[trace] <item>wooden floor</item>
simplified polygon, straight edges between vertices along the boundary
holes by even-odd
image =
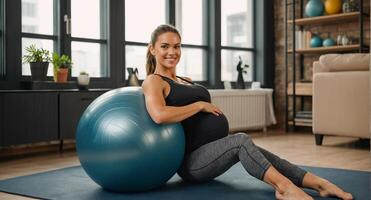
[[[265,133],[253,133],[252,136],[256,144],[296,164],[301,165],[347,169],[367,171],[371,171],[371,158],[369,142],[362,140],[340,137],[325,137],[323,146],[316,146],[314,143],[314,138],[312,134],[304,133],[292,133],[286,134],[282,132],[272,131]],[[8,178],[25,175],[62,168],[80,164],[74,150],[66,150],[62,155],[56,152],[48,153],[44,153],[15,159],[13,158],[0,160],[0,179]],[[0,193],[0,199],[4,200],[25,199],[31,199],[27,198],[4,193]]]

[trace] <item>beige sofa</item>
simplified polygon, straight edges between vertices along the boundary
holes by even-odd
[[[315,134],[316,144],[321,146],[324,135],[347,136],[361,138],[371,138],[370,127],[370,108],[369,110],[370,77],[369,73],[370,69],[370,54],[362,54],[332,54],[322,55],[313,65],[313,133]]]

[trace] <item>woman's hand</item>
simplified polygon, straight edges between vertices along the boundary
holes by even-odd
[[[154,122],[158,124],[171,123],[180,122],[188,118],[201,111],[205,107],[204,103],[199,103],[197,102],[183,106],[167,106],[164,97],[164,91],[167,83],[160,77],[156,75],[149,75],[142,84],[143,92],[145,97],[146,107],[149,114]]]
[[[223,114],[221,110],[216,106],[208,102],[200,101],[196,103],[199,104],[200,108],[201,111],[203,112],[207,112],[215,115],[218,116],[222,114]]]

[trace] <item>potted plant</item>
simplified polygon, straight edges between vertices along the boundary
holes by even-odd
[[[31,76],[33,81],[41,81],[46,80],[50,59],[50,54],[48,50],[42,48],[38,48],[33,44],[25,48],[26,52],[26,53],[23,57],[24,64],[25,63],[30,63]]]
[[[77,78],[77,85],[79,89],[83,90],[88,89],[89,84],[90,82],[90,78],[88,73],[84,71],[81,71],[78,77]]]
[[[64,54],[60,56],[56,53],[54,52],[53,54],[52,61],[54,68],[54,81],[59,82],[67,82],[68,73],[70,68],[71,68],[73,63],[72,62],[69,56],[65,55]]]

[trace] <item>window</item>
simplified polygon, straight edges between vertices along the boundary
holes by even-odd
[[[72,76],[78,76],[81,71],[88,72],[91,77],[109,77],[108,56],[108,43],[107,45],[108,31],[108,0],[71,0],[71,41],[71,58],[73,62]]]
[[[91,77],[109,77],[107,37],[108,27],[108,0],[70,0],[70,8],[66,1],[48,0],[22,0],[22,57],[27,46],[34,44],[39,48],[43,48],[53,52],[63,52],[71,57],[73,64],[71,71],[71,76],[75,77],[82,71],[88,72]],[[22,64],[22,75],[26,76],[30,75],[29,63]],[[61,13],[57,10],[61,5],[66,7],[66,13]],[[48,76],[53,76],[53,66],[50,64],[48,72]],[[65,19],[63,24],[58,23],[58,18]],[[67,21],[71,22],[70,27],[67,28]],[[65,37],[70,35],[72,37]]]
[[[54,17],[55,17],[54,13],[56,13],[55,4],[56,0],[22,0],[22,58],[25,53],[25,48],[31,45],[31,44],[35,44],[38,48],[43,48],[53,52],[55,48],[56,44],[57,38],[54,28],[56,26]],[[28,63],[24,63],[22,66],[22,75],[26,76],[30,74],[30,68]],[[49,64],[48,76],[53,76],[53,68]]]
[[[177,68],[178,75],[190,77],[195,81],[202,81],[207,79],[207,64],[206,60],[207,54],[207,39],[206,32],[207,34],[206,12],[207,0],[176,0],[176,26],[181,33],[182,37],[182,56]]]
[[[133,67],[138,68],[138,78],[143,80],[146,76],[146,71],[145,64],[146,62],[145,57],[146,59],[147,46],[130,45],[126,45],[125,47],[126,57],[126,67]],[[128,77],[128,73],[126,73],[126,80]]]
[[[20,81],[28,80],[30,73],[29,63],[21,64],[21,59],[27,46],[34,44],[38,47],[70,56],[74,65],[68,79],[73,80],[82,71],[88,72],[92,78],[92,87],[119,87],[125,85],[125,81],[128,77],[127,68],[138,68],[139,79],[143,80],[146,76],[146,59],[147,47],[152,32],[159,24],[173,24],[180,32],[182,36],[182,55],[177,69],[178,75],[191,77],[195,81],[200,82],[208,87],[217,88],[222,86],[221,81],[236,81],[237,77],[236,65],[241,57],[244,64],[250,66],[244,76],[245,81],[252,81],[262,74],[259,70],[265,67],[260,61],[261,50],[260,35],[255,35],[254,8],[259,6],[260,1],[248,0],[131,0],[120,1],[98,0],[26,0],[12,1],[0,0],[0,2],[7,2],[7,7],[15,9],[6,13],[10,20],[18,23],[21,16],[21,24],[7,25],[7,32],[16,34],[9,35],[7,43],[12,45],[7,52],[9,57],[15,57],[14,62],[8,60],[9,66],[17,65],[17,68],[7,68],[9,74],[14,74],[15,83],[22,76]],[[0,28],[0,46],[4,45],[4,31]],[[48,74],[48,80],[52,80],[53,72],[53,67],[50,63]],[[255,65],[261,66],[257,71]],[[257,36],[259,41],[255,42]],[[5,52],[2,47],[0,51]]]
[[[150,36],[153,30],[159,25],[165,23],[165,17],[166,9],[165,0],[152,0],[150,1],[146,0],[125,0],[125,37],[126,41],[140,42],[144,43],[148,43],[150,39]],[[145,15],[142,13],[148,13]]]
[[[158,25],[166,23],[166,0],[125,0],[125,53],[126,51],[125,60],[125,65],[127,69],[129,67],[134,68],[138,68],[139,79],[145,79],[146,75],[146,67],[145,69],[146,58],[147,46],[150,41],[150,37],[152,32]],[[152,13],[147,15],[145,15],[142,13]],[[126,74],[126,80],[128,77],[128,73],[124,73]]]
[[[34,18],[36,17],[36,12],[37,10],[35,2],[32,1],[28,2],[27,1],[23,1],[22,4],[22,16]]]
[[[221,51],[222,63],[221,67],[222,81],[237,81],[237,72],[236,68],[240,57],[244,65],[250,65],[247,69],[247,73],[243,75],[245,81],[252,81],[253,79],[254,52],[253,35],[253,8],[254,4],[253,0],[221,0]]]
[[[205,14],[207,4],[207,0],[175,0],[175,7],[169,9],[175,9],[175,16],[167,16],[166,8],[170,6],[166,3],[170,1],[160,0],[149,1],[143,0],[125,0],[125,62],[126,68],[131,67],[138,68],[139,74],[139,79],[145,79],[146,75],[146,69],[145,69],[147,46],[150,41],[150,36],[152,32],[158,25],[168,23],[165,18],[175,18],[177,20],[175,24],[182,36],[182,56],[177,69],[178,74],[182,76],[188,76],[197,81],[207,80],[207,64],[206,60],[207,54],[207,36],[205,35],[207,26]],[[144,15],[141,13],[151,13],[151,15]],[[126,73],[126,78],[128,77],[128,73]],[[141,6],[146,3],[145,7]]]

